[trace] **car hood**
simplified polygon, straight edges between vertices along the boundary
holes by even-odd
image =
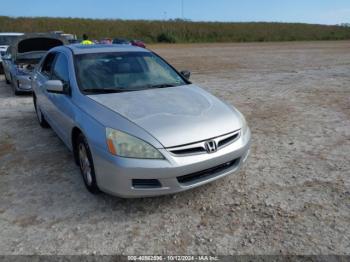
[[[133,122],[145,130],[153,136],[165,147],[171,147],[188,144],[209,139],[226,134],[240,129],[242,124],[239,113],[235,110],[204,90],[194,85],[187,85],[185,86],[147,90],[123,93],[95,95],[90,95],[89,97],[104,106]]]
[[[11,53],[15,60],[40,60],[40,58],[46,54],[46,52],[52,48],[63,45],[69,43],[65,39],[59,36],[51,34],[42,34],[36,33],[38,34],[27,34],[19,37],[13,45],[11,45]]]

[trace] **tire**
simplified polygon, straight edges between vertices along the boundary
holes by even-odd
[[[83,134],[79,134],[76,144],[77,148],[76,149],[78,155],[80,171],[84,181],[84,183],[88,191],[93,194],[97,194],[101,192],[98,187],[95,174],[94,165],[93,163],[91,151],[90,152],[89,146],[85,137]]]
[[[36,98],[34,94],[33,95],[33,101],[36,114],[39,124],[42,128],[48,128],[50,127],[48,123],[45,119],[44,116],[41,111],[39,106],[38,106],[36,102]]]
[[[4,71],[2,63],[0,63],[0,74],[4,74]]]

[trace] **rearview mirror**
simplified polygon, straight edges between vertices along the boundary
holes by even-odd
[[[64,84],[59,80],[49,80],[45,82],[44,87],[47,91],[47,92],[52,93],[61,94],[65,93],[64,90]]]
[[[189,80],[191,75],[191,72],[187,70],[184,70],[179,73],[186,79]]]

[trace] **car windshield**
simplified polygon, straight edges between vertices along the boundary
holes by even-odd
[[[152,88],[161,88],[184,85],[188,83],[170,66],[159,57],[151,52],[124,52],[122,53],[100,53],[76,55],[75,61],[76,67],[76,73],[79,86],[82,91],[97,93],[108,93],[117,92],[134,91]]]
[[[19,36],[13,35],[12,36],[8,35],[9,36],[4,35],[2,36],[0,36],[0,45],[11,45],[12,42],[16,40]]]

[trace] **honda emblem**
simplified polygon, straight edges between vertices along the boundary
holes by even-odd
[[[212,140],[205,142],[205,147],[207,152],[210,153],[215,153],[217,150],[217,145],[216,141]]]

